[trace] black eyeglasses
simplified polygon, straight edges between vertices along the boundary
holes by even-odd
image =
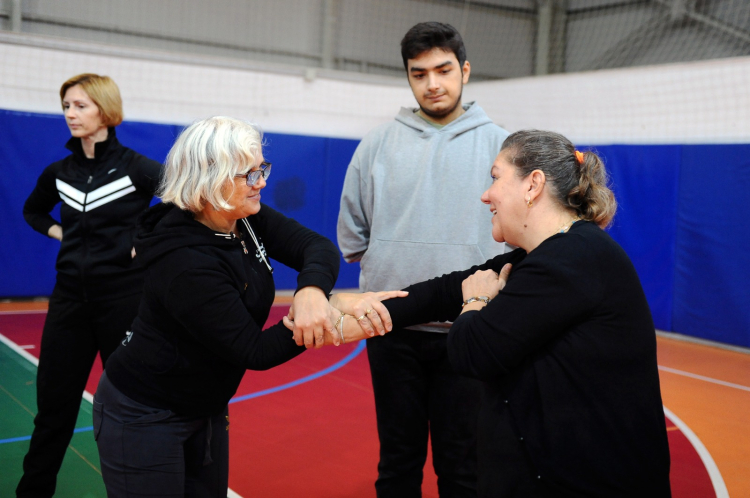
[[[261,174],[265,181],[270,176],[272,164],[264,161],[261,165],[259,169],[249,171],[248,173],[239,175],[235,175],[235,177],[245,177],[247,186],[252,187],[257,183],[261,176]]]

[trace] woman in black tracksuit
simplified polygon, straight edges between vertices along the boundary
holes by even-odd
[[[57,278],[43,332],[37,379],[37,398],[38,412],[29,450],[24,460],[24,474],[17,488],[17,496],[53,496],[56,484],[56,478],[74,429],[83,391],[98,350],[105,365],[109,356],[125,336],[137,312],[143,285],[142,270],[134,259],[133,242],[135,220],[149,205],[158,186],[162,165],[121,145],[117,140],[114,127],[121,123],[123,114],[119,89],[111,78],[94,74],[80,74],[62,84],[60,93],[64,115],[72,136],[66,145],[72,154],[46,167],[23,208],[24,219],[38,232],[61,241],[56,267]],[[62,203],[59,223],[49,214],[57,203]]]

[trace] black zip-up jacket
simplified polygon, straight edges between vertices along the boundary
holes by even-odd
[[[140,292],[142,281],[142,270],[131,256],[137,218],[149,205],[157,189],[162,168],[160,164],[121,145],[117,139],[114,128],[109,128],[107,140],[95,144],[95,159],[85,158],[80,138],[71,138],[65,145],[73,154],[48,166],[41,174],[23,209],[24,218],[33,229],[45,235],[53,224],[62,225],[63,237],[57,259],[57,291],[66,297],[77,300],[92,301],[115,298]],[[57,222],[50,214],[55,205],[61,201],[61,222]]]
[[[280,322],[262,332],[275,296],[275,288],[271,272],[261,258],[260,252],[298,271],[297,289],[308,286],[318,286],[328,295],[337,279],[340,258],[336,246],[329,240],[265,205],[261,205],[260,212],[247,218],[258,243],[257,247],[242,220],[238,220],[238,235],[217,233],[194,219],[192,213],[180,210],[171,204],[160,204],[149,209],[141,219],[135,247],[142,265],[146,267],[143,299],[131,333],[108,359],[107,374],[110,380],[123,394],[143,404],[187,416],[202,417],[221,412],[234,394],[246,370],[264,370],[280,364],[302,353],[306,348],[295,345],[290,331]]]

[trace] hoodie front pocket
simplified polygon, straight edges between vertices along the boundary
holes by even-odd
[[[98,440],[101,430],[104,416],[103,411],[103,403],[98,402],[95,398],[93,401],[93,423],[94,439]]]

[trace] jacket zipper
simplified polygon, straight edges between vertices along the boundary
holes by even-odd
[[[93,175],[89,175],[86,186],[86,193],[84,199],[84,210],[81,215],[83,250],[82,264],[81,279],[83,291],[83,296],[84,302],[88,302],[88,295],[86,283],[86,275],[89,265],[88,256],[89,248],[88,239],[87,212],[85,208],[90,187],[93,179]]]

